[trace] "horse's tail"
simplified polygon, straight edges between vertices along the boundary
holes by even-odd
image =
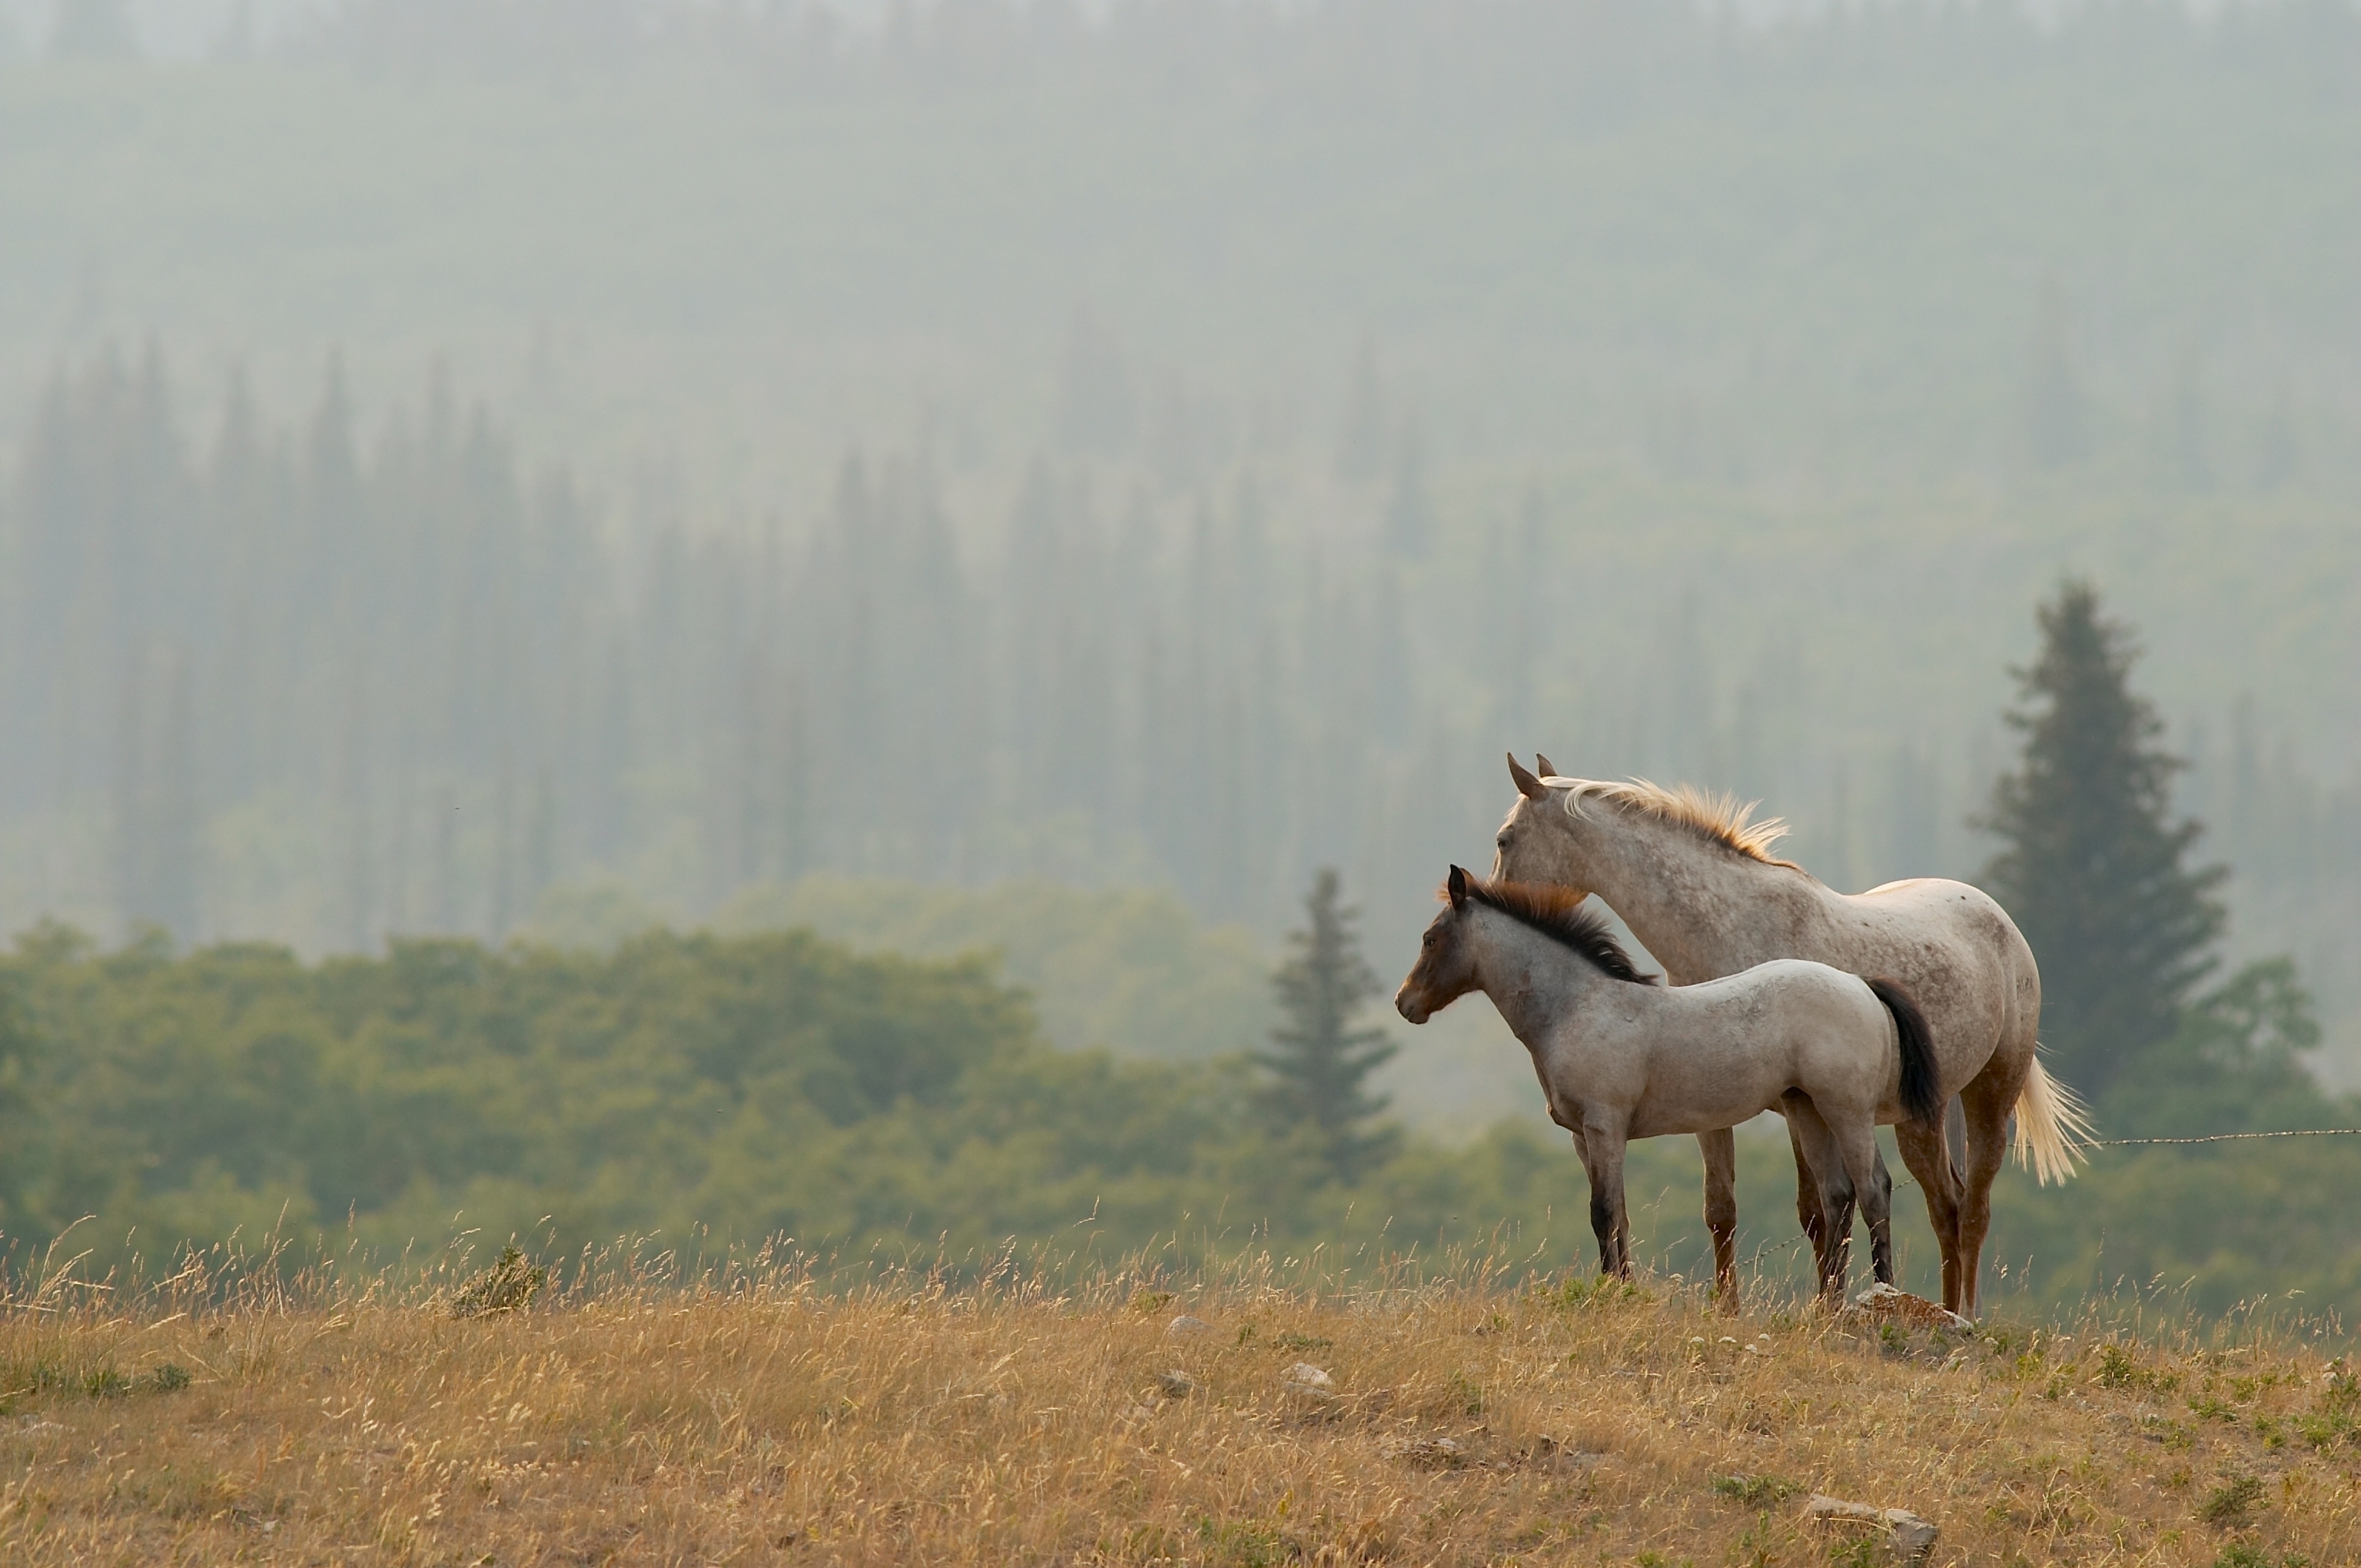
[[[1867,977],[1866,983],[1894,1018],[1897,1027],[1901,1072],[1901,1098],[1905,1113],[1913,1120],[1938,1124],[1943,1110],[1943,1099],[1929,1025],[1911,993],[1897,981],[1884,977]]]
[[[2032,1062],[2015,1110],[2016,1124],[2014,1146],[2020,1165],[2031,1165],[2040,1185],[2061,1182],[2073,1177],[2080,1148],[2092,1144],[2094,1134],[2086,1105],[2071,1088],[2048,1076],[2037,1058]]]

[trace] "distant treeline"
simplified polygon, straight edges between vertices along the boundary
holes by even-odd
[[[1385,938],[1409,922],[1447,860],[1476,853],[1503,805],[1498,746],[1575,732],[1586,768],[1648,770],[1812,801],[1795,851],[1838,886],[1970,864],[1961,820],[1977,785],[1907,737],[1872,776],[1854,779],[1807,743],[1827,728],[1802,666],[1776,652],[1719,696],[1697,585],[1645,572],[1619,532],[1537,493],[1446,554],[1415,443],[1376,411],[1345,420],[1330,506],[1274,508],[1252,466],[1218,486],[1117,486],[1085,463],[1037,462],[996,521],[956,528],[923,457],[848,455],[826,515],[809,528],[716,536],[671,524],[619,543],[605,508],[560,477],[528,482],[497,424],[439,389],[375,433],[359,431],[339,377],[298,427],[273,426],[234,382],[214,430],[187,430],[159,353],[60,374],[38,410],[0,522],[0,730],[1,915],[16,927],[52,913],[114,934],[152,921],[182,943],[250,933],[367,951],[390,932],[511,932],[551,883],[599,867],[689,911],[818,869],[967,882],[1013,874],[1170,883],[1203,914],[1275,927],[1311,865],[1342,864]],[[2338,796],[2311,783],[2241,709],[2199,750],[2198,804],[2222,828],[2215,847],[2315,908],[2356,882]],[[2284,920],[2262,937],[2333,974]],[[1645,640],[1616,647],[1610,616]]]

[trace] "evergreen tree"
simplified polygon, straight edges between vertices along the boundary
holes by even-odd
[[[2158,746],[2163,722],[2126,679],[2136,653],[2127,628],[2103,618],[2097,593],[2088,583],[2070,581],[2037,613],[2044,645],[2034,665],[2015,672],[2025,703],[2007,718],[2026,738],[2021,768],[1998,781],[1985,826],[2006,842],[1984,873],[1986,884],[2017,921],[2040,964],[2043,990],[2041,1033],[2066,1080],[2091,1096],[2102,1095],[2174,1035],[2191,988],[2215,962],[2207,950],[2224,927],[2224,911],[2215,893],[2225,871],[2183,863],[2202,825],[2169,820],[2170,780],[2184,763]]]
[[[1371,1125],[1388,1103],[1367,1089],[1367,1076],[1399,1049],[1376,1029],[1353,1027],[1354,1017],[1380,986],[1358,950],[1354,912],[1340,905],[1340,880],[1334,869],[1322,868],[1305,902],[1310,925],[1289,937],[1292,954],[1274,975],[1274,987],[1286,1022],[1272,1033],[1273,1048],[1254,1058],[1269,1075],[1260,1096],[1265,1113],[1280,1130],[1310,1129],[1329,1164],[1339,1179],[1350,1180],[1390,1154],[1399,1135],[1393,1127]]]

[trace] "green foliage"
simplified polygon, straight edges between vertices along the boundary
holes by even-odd
[[[601,956],[443,940],[397,943],[383,959],[340,959],[307,967],[279,948],[228,944],[174,959],[145,946],[103,955],[70,932],[38,931],[0,964],[0,992],[20,996],[38,1048],[42,1137],[2,1150],[11,1202],[0,1223],[18,1237],[53,1232],[86,1212],[142,1225],[158,1241],[269,1230],[283,1207],[294,1226],[350,1215],[364,1234],[396,1245],[446,1223],[456,1207],[484,1226],[522,1231],[545,1212],[593,1234],[708,1224],[738,1235],[784,1231],[848,1239],[908,1224],[928,1237],[957,1221],[961,1190],[1027,1192],[1029,1175],[1186,1162],[1170,1137],[1159,1137],[1158,1071],[1118,1072],[1103,1058],[1059,1057],[1038,1045],[1024,999],[994,982],[980,959],[930,962],[855,956],[801,932],[731,939],[652,932]],[[972,1179],[906,1179],[928,1170],[964,1169]],[[1174,1117],[1182,1152],[1196,1124]]]
[[[2323,1091],[2301,1058],[2319,1045],[2321,1029],[2291,961],[2283,958],[2251,962],[2182,1008],[2174,1035],[2150,1050],[2140,1072],[2120,1080],[2098,1105],[2102,1124],[2125,1135],[2196,1135],[2219,1132],[2344,1125],[2351,1113]]]
[[[2232,1541],[2224,1544],[2214,1561],[2213,1568],[2310,1568],[2310,1559],[2301,1552],[2287,1552],[2277,1555],[2250,1542]]]
[[[2163,721],[2127,685],[2134,653],[2128,630],[2103,618],[2096,591],[2087,583],[2069,580],[2037,612],[2044,644],[2034,664],[2017,673],[2025,705],[2008,717],[2026,740],[2020,770],[1998,782],[1987,824],[2006,844],[1984,873],[1984,883],[2015,918],[2039,962],[2043,983],[2042,1034],[2064,1078],[2092,1097],[2103,1095],[2174,1035],[2182,1002],[2213,961],[2206,953],[2227,920],[2215,891],[2227,873],[2219,868],[2191,870],[2181,862],[2202,829],[2195,822],[2169,823],[2170,781],[2181,763],[2157,746]]]
[[[1028,879],[979,887],[849,877],[819,872],[788,885],[758,884],[741,891],[713,915],[713,927],[726,935],[803,927],[856,948],[931,958],[992,951],[1007,980],[1029,992],[1047,1039],[1066,1050],[1104,1047],[1120,1055],[1191,1060],[1227,1054],[1270,1030],[1274,1016],[1268,959],[1260,942],[1241,927],[1202,924],[1178,895],[1160,888],[1082,888]],[[661,923],[646,911],[636,929]]]
[[[1785,1478],[1768,1475],[1734,1475],[1716,1478],[1711,1486],[1716,1497],[1750,1507],[1769,1508],[1804,1490],[1801,1486]]]
[[[1367,1087],[1368,1076],[1399,1050],[1378,1029],[1354,1026],[1354,1019],[1379,991],[1378,981],[1360,955],[1352,912],[1340,905],[1340,878],[1333,869],[1321,870],[1306,899],[1307,927],[1290,935],[1291,954],[1274,975],[1273,985],[1285,1023],[1270,1034],[1274,1047],[1253,1058],[1268,1075],[1257,1098],[1274,1131],[1302,1136],[1338,1179],[1350,1181],[1383,1159],[1398,1146],[1399,1132],[1369,1125],[1387,1107]]]
[[[2206,1522],[2221,1526],[2235,1527],[2245,1523],[2256,1505],[2261,1500],[2265,1488],[2261,1478],[2252,1475],[2240,1475],[2229,1478],[2213,1489],[2198,1510],[2199,1517]]]
[[[450,1315],[456,1319],[496,1315],[517,1310],[530,1304],[548,1285],[549,1275],[546,1267],[529,1263],[519,1246],[511,1244],[504,1246],[495,1264],[469,1277],[454,1295],[449,1305]]]
[[[303,963],[280,948],[233,943],[175,958],[152,942],[111,952],[52,926],[29,933],[0,963],[0,997],[13,997],[23,1058],[24,1135],[0,1146],[0,1232],[36,1245],[91,1213],[99,1266],[129,1246],[154,1259],[181,1240],[340,1235],[390,1252],[465,1233],[537,1237],[548,1256],[580,1240],[652,1232],[673,1246],[725,1245],[781,1234],[837,1255],[943,1249],[951,1259],[995,1251],[1008,1239],[1126,1249],[1170,1237],[1413,1245],[1477,1238],[1502,1223],[1523,1228],[1539,1265],[1574,1262],[1582,1232],[1549,1228],[1580,1171],[1521,1131],[1506,1128],[1462,1150],[1410,1141],[1349,1187],[1333,1182],[1324,1146],[1260,1135],[1243,1064],[1135,1062],[1045,1046],[1023,995],[998,983],[982,958],[923,960],[857,954],[803,932],[730,938],[648,931],[599,954],[441,939],[396,943],[386,957]]]
[[[522,1244],[506,1270],[488,1245],[484,1277],[529,1282],[533,1263],[628,1231],[687,1249],[751,1244],[783,1234],[824,1255],[992,1255],[1009,1242],[1120,1252],[1148,1245],[1314,1246],[1345,1266],[1361,1250],[1502,1249],[1561,1275],[1532,1297],[1536,1309],[1578,1312],[1635,1287],[1595,1278],[1579,1164],[1535,1114],[1457,1146],[1411,1136],[1349,1181],[1338,1181],[1318,1138],[1262,1133],[1245,1063],[1131,1061],[1045,1046],[1025,1002],[976,958],[921,961],[857,954],[808,935],[638,935],[602,955],[444,940],[398,943],[384,958],[302,963],[282,949],[236,943],[173,957],[150,942],[111,952],[51,926],[27,934],[0,963],[20,1066],[11,1135],[0,1143],[0,1223],[20,1261],[78,1220],[101,1268],[128,1248],[158,1262],[182,1238],[398,1252],[467,1234]],[[2109,1152],[2064,1190],[2004,1177],[1994,1193],[2004,1310],[2069,1309],[2091,1292],[2158,1288],[2207,1313],[2268,1295],[2312,1311],[2361,1309],[2361,1218],[2342,1197],[2361,1186],[2361,1139]],[[1708,1277],[1694,1143],[1657,1138],[1631,1148],[1626,1179],[1640,1255],[1665,1272]],[[1741,1269],[1801,1290],[1809,1264],[1793,1221],[1793,1166],[1784,1141],[1740,1137]],[[2267,1021],[2250,1053],[2267,1063],[2306,1037],[2273,982],[2226,991],[2214,1017]],[[2356,1415],[2333,1394],[2289,1431],[2291,1442],[2347,1442]],[[1935,1249],[1907,1223],[1896,1229],[1905,1283],[1930,1289]]]

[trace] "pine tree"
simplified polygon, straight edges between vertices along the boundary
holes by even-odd
[[[2127,676],[2136,653],[2128,629],[2103,618],[2097,593],[2088,583],[2070,581],[2037,613],[2044,646],[2032,667],[2016,671],[2024,704],[2007,718],[2026,737],[2021,769],[1998,780],[1985,826],[2006,842],[1985,872],[1986,884],[2017,921],[2040,965],[2043,991],[2041,1034],[2065,1078],[2091,1096],[2103,1093],[2174,1035],[2191,989],[2215,962],[2209,951],[2226,918],[2215,891],[2225,872],[2184,864],[2202,825],[2169,820],[2170,780],[2184,764],[2157,744],[2163,727],[2151,704],[2130,690]]]
[[[1290,936],[1291,955],[1274,975],[1274,988],[1286,1022],[1271,1035],[1273,1048],[1254,1058],[1269,1075],[1261,1095],[1262,1107],[1276,1127],[1285,1131],[1309,1129],[1319,1141],[1330,1167],[1341,1179],[1350,1180],[1387,1156],[1398,1138],[1393,1128],[1370,1124],[1387,1109],[1387,1101],[1368,1090],[1366,1080],[1398,1050],[1378,1029],[1353,1027],[1353,1019],[1380,984],[1360,955],[1354,928],[1355,913],[1340,905],[1340,883],[1335,870],[1319,870],[1306,901],[1309,927]]]

